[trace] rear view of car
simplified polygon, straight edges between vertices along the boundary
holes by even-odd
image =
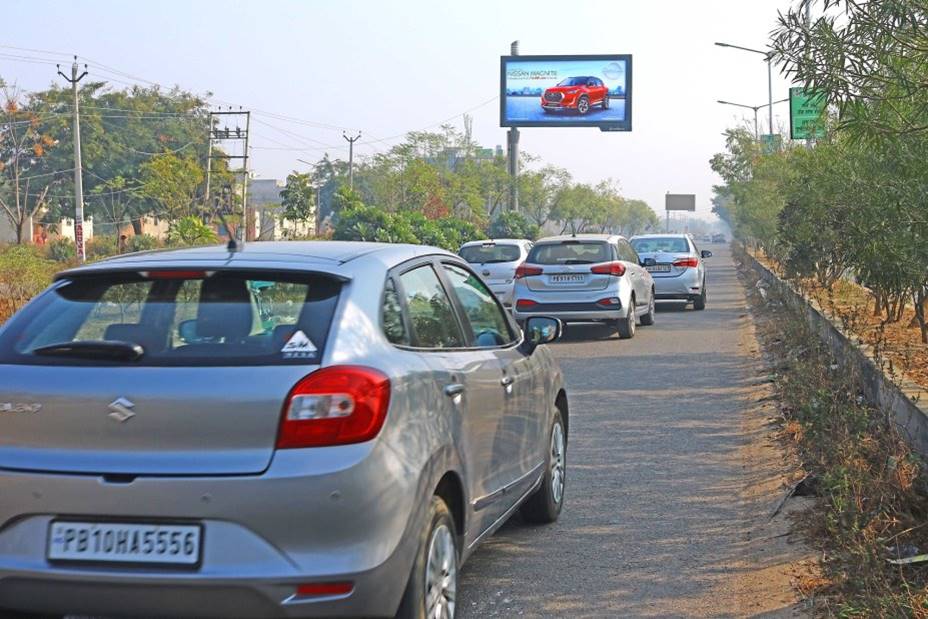
[[[616,325],[621,338],[633,337],[638,320],[644,325],[654,324],[653,286],[650,275],[639,265],[639,259],[625,238],[618,236],[588,234],[541,239],[534,245],[525,263],[517,269],[514,290],[514,316],[520,321],[535,315],[555,316],[564,322],[602,322]]]
[[[496,239],[470,242],[463,245],[458,252],[461,257],[475,268],[499,300],[507,307],[512,306],[512,291],[516,268],[525,260],[532,245],[531,241],[524,239]]]
[[[646,268],[654,279],[657,300],[692,302],[694,309],[701,310],[705,308],[707,300],[706,275],[703,259],[713,255],[708,251],[699,252],[689,235],[677,234],[634,236],[630,242],[643,261],[648,261]]]

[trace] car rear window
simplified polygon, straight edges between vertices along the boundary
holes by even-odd
[[[116,273],[77,277],[59,282],[14,318],[0,336],[0,363],[59,364],[131,363],[137,365],[262,365],[315,363],[320,359],[330,327],[341,283],[326,275],[220,271],[153,271],[144,273]],[[78,348],[100,342],[140,345],[143,354],[130,361],[109,355],[80,353]]]
[[[680,253],[686,253],[690,252],[688,243],[686,239],[679,237],[654,237],[650,238],[645,238],[633,239],[631,243],[634,249],[639,253],[653,253],[657,252]]]
[[[478,246],[470,246],[462,248],[459,253],[462,258],[469,263],[474,264],[497,263],[502,263],[518,261],[520,257],[521,253],[519,246],[510,244],[490,244]]]
[[[610,261],[615,259],[609,243],[595,241],[563,241],[565,242],[541,244],[535,245],[527,258],[527,262],[535,264],[551,265],[564,264],[591,264]]]

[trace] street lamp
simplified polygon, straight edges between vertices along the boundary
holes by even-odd
[[[772,67],[773,51],[764,51],[716,41],[715,45],[720,47],[731,48],[758,54],[764,56],[766,60],[768,68],[768,94],[769,116],[769,133],[773,135],[773,111],[772,82]]]
[[[755,139],[759,142],[758,117],[758,110],[762,108],[790,101],[786,98],[775,102],[754,106],[736,103],[720,100],[716,102],[720,104],[733,106],[752,110],[754,114]]]

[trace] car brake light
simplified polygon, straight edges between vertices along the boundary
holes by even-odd
[[[372,368],[346,365],[323,368],[308,375],[299,381],[288,395],[284,405],[277,443],[277,449],[301,448],[340,445],[363,442],[374,438],[380,431],[385,421],[390,398],[390,381],[386,375]]]
[[[353,591],[353,583],[349,582],[323,582],[321,583],[310,583],[298,585],[296,591],[296,597],[316,597],[342,595],[347,595]]]
[[[684,258],[673,261],[673,266],[687,268],[694,268],[698,267],[699,262],[697,258],[693,257],[689,258]]]
[[[616,261],[596,265],[591,268],[591,273],[598,274],[604,274],[616,277],[620,277],[624,275],[626,271],[626,267],[623,263]]]
[[[519,279],[530,276],[534,276],[543,274],[543,268],[535,266],[527,265],[523,263],[518,266],[515,272],[515,279]]]
[[[526,309],[537,305],[536,301],[529,299],[520,299],[516,301],[516,309]]]
[[[604,298],[598,301],[597,300],[597,305],[606,307],[613,306],[620,306],[621,302],[618,298],[614,297],[610,297],[608,298]]]

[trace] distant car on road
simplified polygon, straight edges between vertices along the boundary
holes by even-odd
[[[215,247],[129,255],[66,271],[0,330],[0,617],[83,615],[219,617],[454,617],[461,563],[518,508],[527,522],[548,523],[559,518],[565,494],[568,405],[561,370],[545,343],[557,339],[562,326],[554,317],[532,317],[521,331],[472,268],[458,256],[427,246],[331,242],[250,243],[237,252]]]
[[[714,243],[726,243],[727,239],[725,235],[720,233],[719,233],[712,235],[711,241]]]
[[[638,255],[623,236],[598,234],[582,234],[544,238],[536,242],[524,263],[517,269],[514,290],[514,316],[521,321],[540,315],[557,317],[564,322],[601,322],[615,325],[621,338],[633,338],[639,319],[642,325],[653,325],[655,317],[654,302],[654,284],[650,275],[640,264]]]
[[[460,249],[458,254],[471,265],[483,278],[492,291],[506,307],[511,307],[513,285],[516,268],[525,260],[532,246],[532,242],[526,239],[493,239],[465,243]]]
[[[609,97],[608,88],[601,79],[591,76],[577,76],[564,79],[554,87],[548,88],[544,91],[541,100],[541,106],[545,112],[553,112],[567,110],[574,111],[581,115],[587,114],[592,107],[598,105],[604,110],[609,108]]]
[[[672,300],[692,302],[695,310],[704,310],[707,301],[706,274],[703,259],[711,257],[712,253],[707,250],[699,251],[693,241],[688,235],[676,234],[656,234],[631,237],[631,245],[644,260],[650,259],[647,269],[653,278],[657,300]]]

